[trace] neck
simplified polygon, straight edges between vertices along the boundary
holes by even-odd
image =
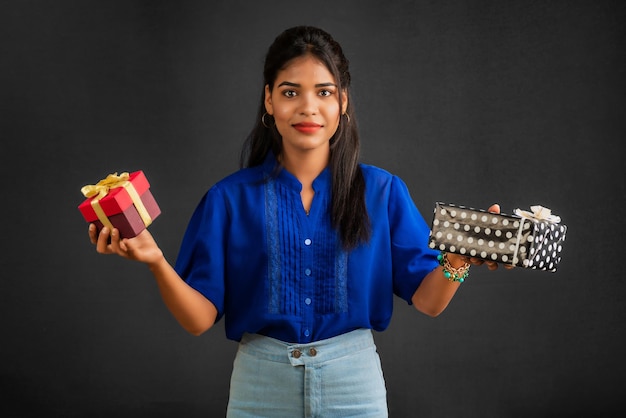
[[[329,160],[329,149],[324,150],[317,150],[299,153],[287,152],[283,152],[281,158],[281,162],[285,169],[295,176],[301,183],[305,187],[310,186],[315,178],[327,167]]]

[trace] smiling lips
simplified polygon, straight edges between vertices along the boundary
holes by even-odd
[[[322,125],[316,123],[308,122],[303,122],[296,124],[292,125],[294,128],[300,132],[305,133],[314,133],[318,131],[322,126]]]

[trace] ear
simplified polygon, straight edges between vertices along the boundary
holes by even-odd
[[[342,106],[341,113],[342,115],[346,113],[348,104],[348,94],[347,90],[343,90],[342,93]]]
[[[273,115],[273,108],[271,96],[271,92],[269,86],[270,85],[265,85],[265,107],[266,111],[269,115]]]

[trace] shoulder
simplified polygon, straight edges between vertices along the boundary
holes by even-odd
[[[366,187],[383,187],[404,186],[404,181],[396,175],[382,168],[375,166],[362,163],[360,165],[365,181]]]
[[[377,181],[386,180],[390,181],[395,176],[388,171],[382,168],[364,163],[360,163],[361,170],[366,181],[371,180],[379,180]]]
[[[254,167],[241,169],[230,174],[223,178],[213,185],[212,189],[227,190],[234,188],[247,186],[255,184],[264,180],[264,172],[262,166],[256,166]]]
[[[261,167],[255,167],[241,169],[230,174],[213,184],[205,193],[200,202],[199,206],[204,207],[215,207],[222,206],[227,207],[231,206],[231,202],[237,202],[250,193],[255,193],[254,189],[262,186],[264,178],[264,174]]]
[[[411,195],[406,183],[397,175],[379,167],[366,164],[360,164],[365,182],[366,193],[370,196],[375,196],[382,201],[386,201],[390,204],[405,204],[401,202],[413,202]]]

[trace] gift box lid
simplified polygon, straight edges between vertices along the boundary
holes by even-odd
[[[101,207],[105,214],[109,216],[123,212],[133,204],[132,198],[124,187],[117,187],[109,190],[108,194],[99,201]],[[150,187],[149,183],[144,173],[140,170],[129,174],[129,182],[133,185],[139,196],[143,195]],[[98,218],[91,204],[92,200],[97,197],[91,197],[82,202],[78,207],[84,218],[89,222],[97,220]]]

